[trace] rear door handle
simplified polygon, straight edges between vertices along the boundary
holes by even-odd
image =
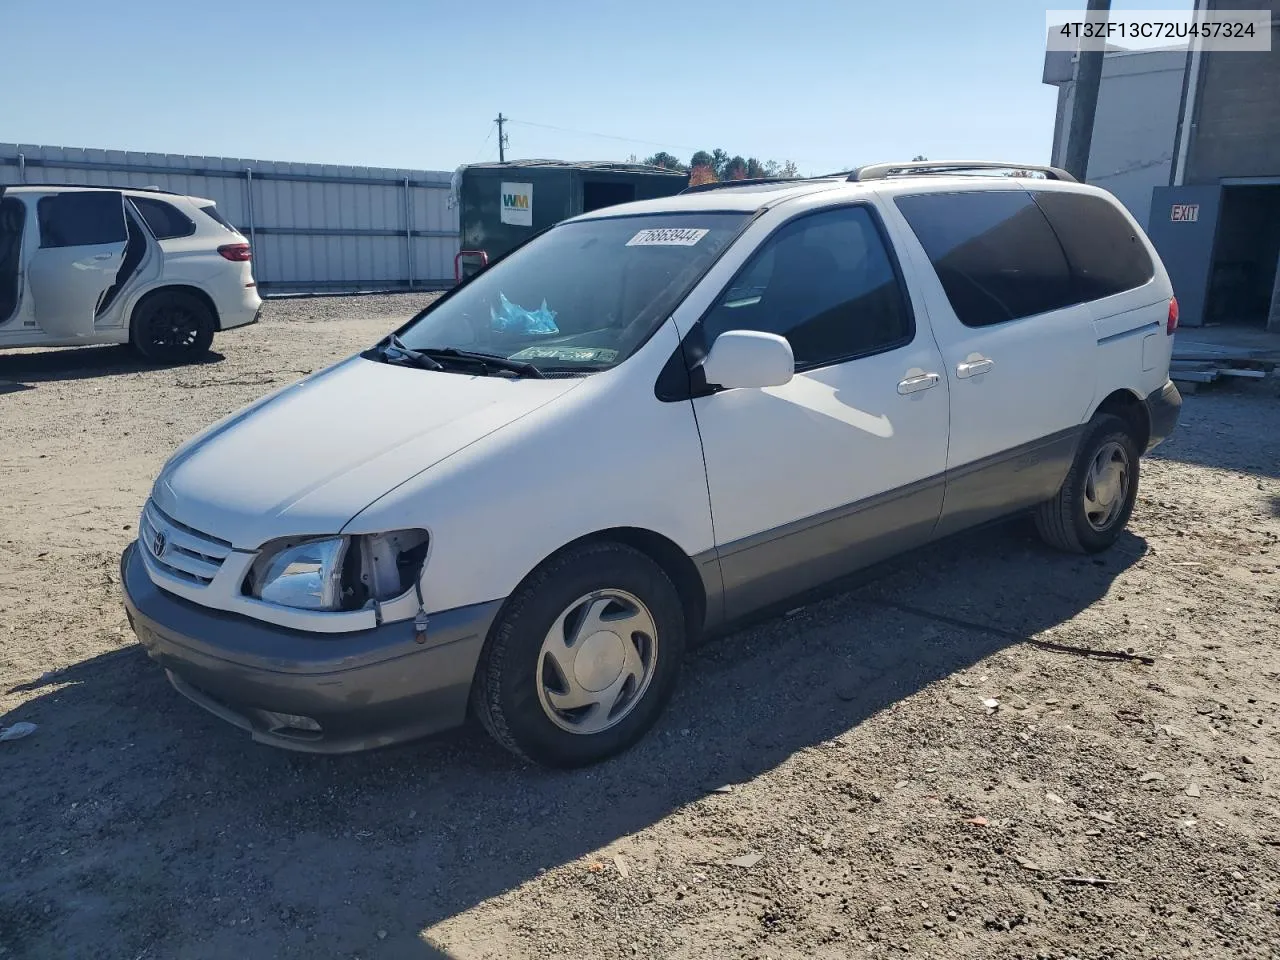
[[[902,395],[907,395],[929,389],[936,385],[940,380],[940,375],[936,373],[926,373],[909,377],[900,381],[897,386],[897,392]]]
[[[979,358],[962,362],[957,365],[957,376],[960,378],[969,378],[983,374],[989,371],[994,365],[994,361],[988,358]]]

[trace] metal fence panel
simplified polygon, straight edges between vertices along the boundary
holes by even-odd
[[[443,289],[453,283],[453,259],[459,244],[458,212],[449,203],[450,172],[310,164],[0,143],[0,184],[41,183],[157,188],[213,200],[224,217],[238,226],[254,245],[255,275],[264,293]]]

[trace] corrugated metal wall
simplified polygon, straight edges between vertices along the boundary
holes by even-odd
[[[458,213],[449,203],[450,172],[290,163],[0,143],[0,183],[56,183],[122,186],[150,186],[209,199],[253,242],[255,275],[264,293],[438,289],[453,285],[453,258],[458,248]]]

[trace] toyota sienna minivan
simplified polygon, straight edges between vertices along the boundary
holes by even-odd
[[[127,610],[139,638],[181,693],[265,743],[310,752],[354,751],[403,741],[477,718],[501,744],[529,760],[563,767],[590,763],[625,749],[651,726],[671,694],[690,639],[883,558],[1006,515],[1030,511],[1047,543],[1079,553],[1109,548],[1129,519],[1139,487],[1140,457],[1174,429],[1181,401],[1168,375],[1177,308],[1166,272],[1142,230],[1112,196],[1052,168],[957,163],[880,165],[817,180],[732,183],[586,214],[553,227],[436,301],[376,345],[254,403],[179,447],[157,478],[121,567]]]

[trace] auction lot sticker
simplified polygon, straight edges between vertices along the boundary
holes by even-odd
[[[659,245],[664,246],[693,246],[703,238],[710,230],[702,228],[657,228],[641,230],[637,233],[627,242],[627,246]]]

